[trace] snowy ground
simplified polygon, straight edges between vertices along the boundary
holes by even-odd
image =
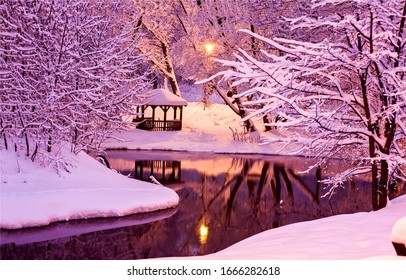
[[[41,168],[29,160],[22,158],[17,158],[14,152],[0,150],[0,228],[11,229],[47,225],[52,222],[95,217],[117,217],[175,207],[178,203],[179,198],[176,193],[168,188],[149,183],[127,178],[107,168],[84,153],[66,158],[66,153],[64,161],[71,163],[74,167],[68,165],[69,172],[62,171],[58,174],[49,168]]]
[[[16,228],[37,225],[44,225],[54,221],[99,216],[120,216],[132,213],[149,211],[171,207],[177,204],[178,198],[176,194],[166,188],[125,178],[97,164],[85,155],[80,155],[75,169],[61,177],[46,170],[41,170],[30,163],[20,159],[17,164],[10,154],[1,151],[0,165],[1,179],[1,228]],[[377,212],[352,214],[336,216],[309,222],[294,224],[266,231],[232,246],[220,252],[200,258],[217,259],[351,259],[374,258],[394,258],[396,254],[390,242],[391,231],[395,221],[406,215],[406,197],[402,196],[393,201],[390,206]],[[199,95],[191,91],[185,98],[194,101],[187,106],[184,112],[184,130],[177,132],[150,132],[133,129],[117,135],[106,144],[106,148],[153,149],[229,153],[254,153],[275,154],[288,153],[297,147],[293,146],[281,151],[282,146],[260,146],[254,143],[234,141],[230,128],[242,130],[237,118],[233,112],[224,105],[216,103],[207,108],[197,101]]]

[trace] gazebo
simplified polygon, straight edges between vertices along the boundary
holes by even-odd
[[[165,89],[155,89],[148,93],[153,97],[145,104],[136,107],[137,117],[133,121],[138,123],[137,128],[146,130],[161,131],[167,131],[182,130],[182,119],[183,107],[187,105],[187,101]],[[173,114],[169,114],[172,108]]]

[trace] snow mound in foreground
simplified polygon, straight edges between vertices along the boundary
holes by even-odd
[[[175,207],[179,201],[178,195],[171,189],[161,186],[128,178],[107,168],[83,152],[75,156],[64,151],[63,156],[64,161],[71,162],[73,167],[66,171],[55,172],[51,167],[42,167],[23,157],[18,157],[16,153],[10,151],[0,150],[0,228],[11,229],[48,225],[52,222],[103,217],[117,217],[160,210]]]
[[[398,243],[401,244],[406,244],[406,216],[402,218],[398,219],[394,226],[391,233],[391,238],[392,242]]]

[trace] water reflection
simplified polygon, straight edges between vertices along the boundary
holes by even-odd
[[[159,182],[164,184],[169,183],[181,183],[181,162],[177,161],[159,160],[142,160],[140,161],[135,161],[135,169],[133,174],[131,174],[133,178],[146,181],[151,175],[155,177]]]
[[[350,181],[331,198],[321,198],[325,191],[319,180],[343,169],[346,163],[333,161],[311,173],[299,173],[314,161],[297,157],[278,157],[232,156],[203,154],[127,151],[110,151],[106,158],[111,167],[126,176],[148,180],[150,175],[176,191],[180,197],[180,203],[175,214],[161,220],[141,225],[130,225],[125,227],[113,228],[20,245],[10,243],[1,245],[1,258],[12,259],[32,258],[46,259],[137,259],[172,256],[184,256],[208,254],[221,250],[239,241],[262,231],[292,223],[320,218],[330,215],[370,210],[370,194],[368,182],[359,177],[357,181]]]
[[[209,231],[208,226],[206,226],[203,222],[199,229],[199,239],[201,244],[205,244],[207,242]]]

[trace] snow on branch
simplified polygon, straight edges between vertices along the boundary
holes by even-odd
[[[233,97],[241,99],[244,110],[248,113],[245,118],[266,117],[273,120],[267,125],[283,129],[288,132],[284,138],[271,136],[263,141],[267,143],[279,142],[303,144],[301,151],[318,158],[335,157],[343,157],[358,162],[357,166],[337,175],[333,182],[341,182],[349,177],[374,170],[373,186],[389,185],[390,177],[403,174],[406,167],[406,163],[400,155],[405,155],[400,151],[406,148],[406,115],[405,111],[406,84],[405,65],[406,41],[404,37],[406,6],[405,1],[394,1],[318,0],[313,2],[313,10],[309,12],[309,16],[302,16],[288,20],[292,29],[300,30],[308,36],[296,37],[280,37],[268,38],[245,29],[240,31],[260,42],[266,47],[259,52],[253,53],[241,48],[235,55],[235,60],[216,60],[226,69],[215,74],[203,82],[211,81],[215,79],[221,82],[231,82],[232,86],[242,89]]]

